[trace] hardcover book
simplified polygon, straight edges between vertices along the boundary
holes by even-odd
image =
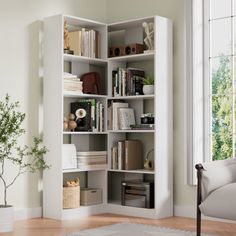
[[[131,129],[131,126],[136,124],[135,121],[134,109],[132,108],[118,108],[119,127],[119,129],[123,130],[127,130]]]
[[[124,169],[127,170],[132,170],[143,169],[142,156],[142,144],[140,140],[125,140],[124,143],[125,152],[124,161]]]
[[[84,102],[79,102],[71,103],[71,113],[75,115],[75,120],[77,124],[75,131],[92,131],[91,120],[91,102],[87,101],[82,101]]]

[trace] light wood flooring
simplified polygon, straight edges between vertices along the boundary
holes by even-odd
[[[158,220],[153,220],[140,218],[130,217],[108,214],[92,216],[77,220],[63,221],[40,218],[33,219],[22,221],[15,221],[15,229],[13,233],[8,233],[0,234],[2,236],[55,236],[62,235],[69,232],[77,232],[84,229],[93,228],[120,222],[133,222],[174,228],[191,231],[195,231],[195,221],[194,219],[179,217],[174,217]],[[236,236],[236,224],[223,223],[221,222],[203,220],[203,232],[215,235],[224,236]]]

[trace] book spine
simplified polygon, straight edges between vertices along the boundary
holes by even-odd
[[[122,80],[122,96],[125,96],[126,95],[125,90],[126,90],[126,86],[124,85],[126,85],[125,80],[125,70],[123,69],[121,70]]]
[[[99,122],[100,122],[99,126],[100,130],[98,131],[102,132],[103,130],[103,123],[102,125],[103,121],[102,123],[103,119],[103,105],[104,104],[100,103],[99,116]]]
[[[98,100],[96,108],[96,130],[97,132],[101,129],[99,127],[100,121],[100,116],[99,118],[100,114],[100,103]]]
[[[112,158],[111,163],[112,163],[111,168],[114,169],[118,169],[118,151],[117,146],[113,146],[115,147],[112,147],[112,156],[111,160]]]
[[[118,96],[119,96],[123,95],[121,94],[122,90],[122,81],[121,68],[118,68]]]
[[[123,169],[124,165],[124,141],[118,141],[118,169],[121,170]]]

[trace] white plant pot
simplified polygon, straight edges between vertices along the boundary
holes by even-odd
[[[149,95],[154,94],[154,85],[143,85],[143,91],[144,95]]]
[[[14,210],[13,206],[11,206],[3,207],[1,204],[0,207],[0,233],[3,232],[9,232],[13,231],[14,217]]]

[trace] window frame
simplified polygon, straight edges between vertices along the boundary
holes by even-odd
[[[186,69],[187,91],[187,137],[187,183],[190,185],[196,185],[196,176],[195,165],[198,163],[202,163],[205,159],[205,152],[204,154],[205,147],[204,143],[205,138],[204,125],[204,86],[203,84],[205,71],[204,70],[204,35],[203,6],[204,0],[186,0],[186,39],[188,43],[186,45]]]
[[[212,155],[212,112],[210,108],[211,106],[211,101],[209,94],[211,87],[210,70],[211,72],[210,63],[210,50],[211,36],[209,18],[210,20],[210,0],[186,0],[186,39],[188,43],[186,45],[186,59],[187,98],[188,121],[187,132],[187,161],[188,165],[187,178],[187,183],[191,185],[196,185],[196,177],[195,164],[207,161],[211,161]],[[233,99],[232,106],[232,123],[233,130],[232,137],[232,148],[235,148],[235,113],[234,115],[235,107],[235,90],[233,90],[232,99]],[[235,61],[233,60],[236,48],[233,48],[231,53],[232,55],[232,76],[235,77],[235,71],[234,67]],[[232,19],[232,43],[234,46],[236,30],[234,30],[234,19]],[[234,4],[231,0],[232,8],[231,18],[233,14]],[[233,155],[234,157],[235,150],[233,150]],[[235,89],[235,84],[233,84],[233,88]]]

